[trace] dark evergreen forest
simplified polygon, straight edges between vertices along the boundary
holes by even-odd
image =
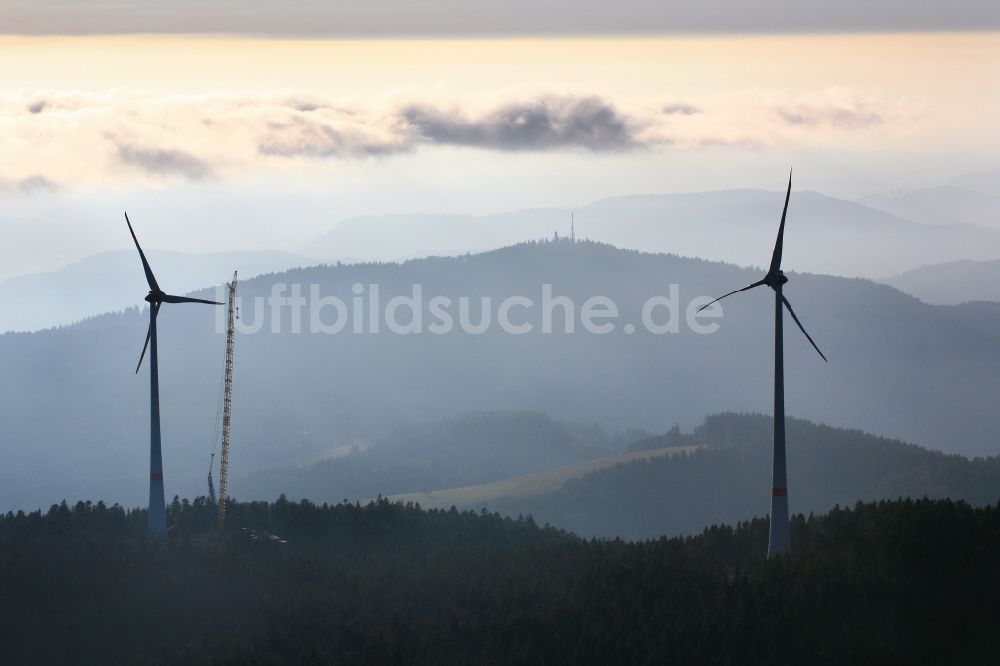
[[[482,512],[432,511],[381,500],[370,504],[238,503],[230,506],[227,535],[210,539],[214,507],[199,499],[170,506],[171,538],[159,544],[145,538],[145,511],[86,503],[0,517],[0,663],[7,664],[311,664],[981,664],[995,661],[1000,603],[1000,504],[982,508],[945,500],[885,501],[792,518],[793,556],[766,562],[767,519],[708,528],[696,536],[637,541],[587,540],[534,522]]]

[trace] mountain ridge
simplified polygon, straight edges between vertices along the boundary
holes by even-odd
[[[954,262],[926,265],[896,275],[886,279],[885,283],[919,298],[925,302],[937,305],[955,305],[975,301],[1000,302],[1000,260],[984,261],[961,260]]]
[[[577,236],[641,251],[670,252],[693,258],[705,258],[745,266],[756,266],[768,255],[784,192],[744,189],[671,194],[633,195],[605,198],[577,207],[535,208],[484,215],[416,213],[353,217],[342,221],[308,245],[312,253],[335,256],[347,247],[360,256],[405,256],[486,251],[525,240],[569,235],[571,213],[575,219]],[[924,224],[854,201],[807,190],[793,192],[789,209],[789,256],[794,258],[791,268],[806,267],[817,273],[878,279],[925,264],[960,259],[999,259],[1000,229],[966,224]]]
[[[678,334],[624,333],[623,323],[636,323],[644,301],[679,285],[680,313],[695,296],[714,296],[760,277],[756,271],[716,262],[567,241],[523,244],[483,254],[386,264],[319,266],[251,279],[241,284],[241,326],[262,325],[258,333],[237,335],[233,414],[233,479],[355,441],[374,441],[396,428],[479,410],[538,410],[562,421],[597,423],[608,432],[632,427],[660,433],[677,423],[687,430],[717,411],[762,411],[771,408],[772,303],[758,292],[727,300],[717,333],[697,335],[682,322]],[[838,426],[850,426],[936,448],[970,454],[995,453],[1000,436],[992,397],[1000,392],[1000,305],[930,306],[891,287],[866,280],[793,273],[785,294],[832,363],[823,364],[801,336],[788,336],[785,348],[789,414]],[[103,496],[112,501],[137,501],[145,494],[143,472],[148,466],[148,377],[133,371],[148,323],[139,309],[133,309],[57,330],[0,335],[0,363],[11,380],[0,386],[0,445],[8,463],[0,472],[0,507],[46,503],[54,496]],[[381,284],[382,304],[422,283],[426,296],[492,298],[494,305],[513,294],[534,297],[538,315],[543,282],[573,301],[577,316],[584,300],[598,294],[613,299],[621,313],[612,334],[562,333],[558,311],[553,334],[511,335],[494,327],[481,334],[352,334],[350,328],[337,335],[291,333],[289,312],[281,310],[280,333],[271,333],[265,300],[276,283],[318,286],[322,294],[351,302],[353,285]],[[203,488],[224,355],[224,332],[211,309],[175,308],[160,318],[165,475],[169,494],[194,495]]]

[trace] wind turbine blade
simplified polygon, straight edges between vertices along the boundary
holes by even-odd
[[[158,285],[147,260],[139,244],[132,228],[126,212],[125,213],[126,221],[135,244],[140,255],[148,285],[152,291],[160,291]]]
[[[828,362],[828,359],[818,347],[801,323],[795,313],[790,303],[786,297],[782,294],[782,300],[785,307],[787,308],[793,319],[801,331],[805,336],[816,351],[822,357],[824,361]]]
[[[137,374],[139,370],[144,359],[145,354],[148,346],[151,334],[151,330],[152,324],[150,324],[142,351],[138,362],[136,367],[135,374]]]
[[[199,303],[210,304],[223,305],[224,303],[201,299],[181,296],[167,295],[163,295],[162,300],[167,303]]]
[[[150,341],[153,322],[151,319],[150,323],[145,341],[135,373],[136,375],[140,368]],[[159,303],[152,305],[153,309],[152,320],[158,315]]]
[[[699,312],[707,308],[717,302],[731,295],[742,292],[747,291],[751,289],[765,284],[765,280],[761,279],[744,287],[727,293],[717,298],[701,307],[697,310]]]
[[[770,266],[770,272],[775,272],[780,269],[783,249],[783,235],[790,194],[792,173],[790,169],[788,185],[782,214],[777,237]]]

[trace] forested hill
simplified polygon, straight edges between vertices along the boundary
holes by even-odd
[[[689,328],[685,314],[693,298],[720,294],[761,277],[759,270],[669,255],[634,252],[589,242],[524,243],[484,254],[384,264],[322,266],[255,278],[240,284],[241,320],[237,339],[234,377],[232,474],[236,478],[358,440],[374,442],[396,429],[474,411],[533,409],[563,421],[598,424],[609,433],[631,427],[660,433],[676,423],[687,429],[719,410],[769,411],[772,380],[773,298],[759,289],[725,301],[717,332],[702,335]],[[995,396],[1000,394],[1000,304],[928,305],[887,286],[860,280],[794,273],[784,292],[831,362],[824,363],[792,327],[785,341],[787,413],[826,423],[856,427],[923,445],[968,454],[996,454],[1000,435]],[[141,503],[148,494],[148,374],[133,374],[148,323],[138,310],[56,330],[0,336],[0,364],[6,377],[0,388],[0,509],[49,505],[54,499],[99,497],[129,505]],[[162,310],[158,322],[164,474],[168,495],[203,494],[224,357],[223,308],[178,306]],[[342,299],[350,318],[358,284],[364,313],[370,312],[371,285],[378,284],[382,314],[390,300],[422,286],[423,333],[393,335],[384,322],[378,333],[354,333],[352,324],[336,334],[310,333],[310,293]],[[669,296],[675,283],[677,333],[648,333],[641,314],[649,298]],[[595,295],[611,298],[619,313],[615,330],[606,334],[587,333],[580,320],[584,304]],[[536,329],[524,334],[505,332],[496,324],[500,303],[515,295],[531,299],[535,305],[511,310],[513,323],[533,322]],[[267,302],[276,286],[286,297],[295,286],[306,300],[297,334],[291,308],[279,307],[273,320]],[[572,300],[574,333],[565,333],[564,308],[551,306],[552,333],[543,333],[543,290]],[[432,334],[429,301],[438,296],[451,299],[454,327],[448,334]],[[461,331],[458,303],[465,297],[471,322],[480,323],[485,297],[492,326],[480,334]],[[770,235],[761,241],[761,259],[769,257]],[[668,313],[660,307],[652,318],[663,325]],[[408,310],[402,307],[398,322],[410,322]]]
[[[523,498],[511,497],[492,502],[490,508],[508,514],[532,514],[536,520],[585,535],[637,538],[696,533],[713,523],[729,523],[768,513],[771,482],[773,422],[771,416],[727,413],[710,416],[689,435],[674,430],[666,436],[638,441],[640,447],[692,444],[704,445],[690,454],[640,460],[593,472],[546,495]],[[929,498],[964,500],[980,507],[1000,501],[1000,456],[971,459],[935,451],[854,430],[835,428],[789,417],[786,426],[790,510],[797,512],[825,512],[834,506],[878,499]]]
[[[283,493],[295,499],[304,498],[317,502],[364,501],[375,497],[493,482],[524,474],[546,470],[617,453],[628,440],[628,431],[610,436],[597,427],[558,422],[543,414],[532,412],[495,412],[461,414],[454,418],[413,425],[399,429],[368,447],[354,447],[309,465],[278,467],[237,479],[241,499],[262,499],[275,497]]]
[[[55,506],[46,514],[0,516],[0,664],[149,664],[668,664],[982,664],[994,661],[996,627],[1000,625],[1000,506],[979,509],[946,500],[868,504],[792,521],[793,557],[764,561],[768,523],[762,519],[706,530],[697,537],[637,542],[583,540],[524,520],[505,519],[495,515],[423,510],[383,501],[366,506],[317,506],[306,503],[238,504],[231,506],[229,538],[212,541],[196,535],[212,522],[209,507],[202,501],[175,504],[170,510],[175,535],[162,545],[143,538],[144,512],[89,504]],[[243,537],[240,526],[280,533],[285,544]]]
[[[366,500],[381,495],[401,495],[427,506],[498,510],[507,515],[532,514],[537,520],[587,536],[642,538],[696,533],[709,524],[733,522],[768,512],[771,477],[773,419],[769,415],[730,413],[711,415],[690,433],[676,427],[657,437],[635,431],[608,436],[598,428],[562,423],[537,413],[493,412],[458,417],[399,430],[384,441],[303,467],[285,467],[238,479],[235,484],[242,499],[260,499],[285,494],[318,502]],[[917,498],[962,499],[980,507],[1000,501],[1000,457],[968,459],[861,432],[790,418],[786,419],[791,506],[793,510],[823,512],[835,506],[876,499]],[[583,475],[568,472],[582,461],[606,458],[626,448],[632,451],[684,447],[678,454],[604,465]],[[537,492],[537,483],[520,483],[526,475],[547,480],[548,491]]]

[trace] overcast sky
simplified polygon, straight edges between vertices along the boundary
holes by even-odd
[[[747,32],[833,32],[988,30],[1000,27],[1000,4],[993,0],[838,0],[755,0],[616,0],[284,0],[280,2],[255,0],[0,0],[0,31],[10,34],[216,33],[250,33],[274,35],[325,35],[352,36],[581,34]]]

